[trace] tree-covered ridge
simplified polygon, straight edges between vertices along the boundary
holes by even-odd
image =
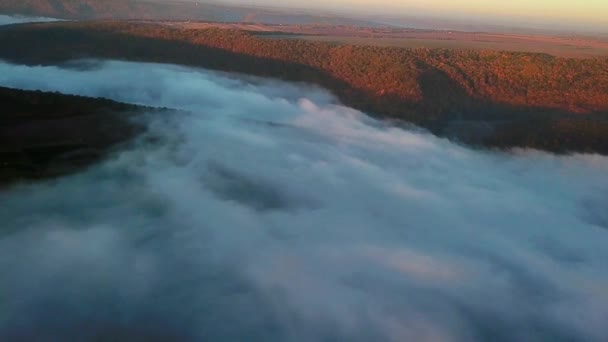
[[[297,25],[310,24],[367,26],[384,26],[373,22],[336,16],[318,15],[276,9],[266,9],[259,7],[249,7],[245,4],[241,6],[208,1],[174,0],[1,0],[0,5],[0,14],[36,16],[75,20],[98,20],[102,19],[125,20],[131,19],[140,20],[170,20],[193,21],[236,22],[248,21],[272,24],[293,24]]]
[[[135,136],[142,128],[129,119],[129,115],[141,111],[142,107],[124,104],[105,99],[100,99],[36,91],[26,91],[0,87],[0,102],[2,106],[0,113],[0,185],[17,179],[47,177],[68,173],[87,166],[103,157],[114,145],[126,141]]]
[[[0,12],[2,13],[23,15],[42,16],[67,19],[117,16],[122,13],[122,16],[128,16],[130,11],[136,10],[136,2],[132,0],[3,0],[0,4]]]
[[[605,122],[608,111],[608,59],[583,60],[558,58],[540,54],[487,51],[471,51],[412,49],[384,47],[350,46],[300,40],[262,38],[243,31],[214,29],[184,29],[161,24],[133,22],[48,23],[0,29],[0,58],[29,63],[56,63],[75,58],[108,58],[175,63],[284,79],[317,83],[331,90],[346,104],[376,115],[412,121],[437,133],[459,138],[468,142],[497,146],[530,146],[558,151],[605,151],[596,141],[604,139],[603,130],[591,129],[588,122]],[[541,139],[530,139],[540,133],[559,132],[550,144]],[[557,120],[568,121],[568,125],[556,124]],[[529,123],[541,120],[543,125]],[[505,137],[498,142],[496,136]]]
[[[492,51],[411,49],[384,47],[336,45],[327,43],[281,39],[263,39],[246,32],[215,29],[194,30],[190,29],[177,29],[162,25],[120,24],[103,24],[97,29],[174,41],[180,41],[218,48],[259,57],[294,62],[327,71],[339,79],[366,90],[416,101],[424,100],[418,81],[424,72],[433,71],[442,72],[470,95],[510,104],[556,108],[577,112],[602,111],[608,109],[608,59],[597,59],[583,60],[559,58],[541,54]]]
[[[324,71],[336,79],[346,82],[358,89],[381,96],[393,96],[416,103],[425,100],[424,80],[434,82],[443,87],[443,97],[431,99],[436,101],[462,95],[460,91],[475,98],[512,105],[560,109],[569,112],[584,113],[608,110],[608,59],[592,59],[586,60],[559,58],[541,54],[492,51],[411,49],[383,47],[337,45],[328,43],[283,39],[266,39],[241,31],[214,29],[181,29],[163,25],[132,23],[99,23],[93,24],[63,23],[51,25],[46,24],[39,27],[61,27],[73,30],[91,30],[95,33],[117,33],[216,48],[232,52],[268,59],[300,64]]]
[[[0,116],[0,125],[27,123],[33,120],[51,120],[59,118],[66,118],[85,115],[98,114],[112,114],[139,110],[142,107],[121,103],[106,99],[37,91],[30,91],[0,87],[0,103],[2,103],[2,112]]]

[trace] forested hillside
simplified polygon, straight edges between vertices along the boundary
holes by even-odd
[[[21,178],[47,177],[67,173],[84,167],[102,158],[109,149],[116,144],[127,141],[142,129],[129,120],[129,115],[137,113],[143,108],[107,100],[35,91],[25,91],[0,87],[0,102],[2,106],[0,113],[0,186],[4,183]]]
[[[0,57],[14,61],[32,63],[56,63],[75,58],[94,57],[177,63],[320,84],[333,91],[345,103],[375,115],[412,121],[437,133],[453,136],[469,142],[505,146],[531,146],[558,151],[606,151],[604,129],[608,111],[608,59],[581,60],[557,58],[540,54],[489,51],[460,51],[335,45],[327,43],[282,39],[268,39],[239,31],[214,29],[194,30],[154,24],[114,22],[93,23],[56,23],[4,28],[0,32]]]
[[[129,14],[136,10],[136,1],[132,0],[4,0],[0,2],[0,13],[51,17],[69,19],[104,17],[129,17]]]

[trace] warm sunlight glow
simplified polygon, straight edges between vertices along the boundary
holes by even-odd
[[[424,2],[409,0],[336,0],[332,1],[312,0],[294,0],[279,2],[272,0],[232,0],[233,3],[253,5],[265,5],[286,7],[295,6],[306,8],[313,7],[345,11],[343,10],[365,11],[375,14],[407,15],[422,14],[449,15],[450,17],[471,18],[475,17],[489,20],[500,19],[506,22],[522,23],[531,20],[537,20],[543,23],[549,23],[556,26],[563,25],[578,25],[588,27],[607,28],[608,24],[606,17],[608,10],[608,1],[602,0],[584,0],[580,1],[562,0],[513,0],[509,1],[497,0],[429,0]]]

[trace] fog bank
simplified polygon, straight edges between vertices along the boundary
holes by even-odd
[[[521,150],[508,154],[474,151],[428,134],[389,126],[338,104],[331,95],[316,87],[234,76],[168,65],[115,62],[77,62],[63,68],[18,66],[0,63],[0,85],[110,98],[121,101],[189,110],[185,114],[147,115],[150,133],[130,148],[83,173],[53,181],[19,186],[0,194],[0,340],[130,340],[311,341],[324,340],[373,341],[606,341],[608,330],[608,158],[590,155],[560,156]]]
[[[0,14],[0,26],[4,25],[15,24],[27,23],[36,22],[45,22],[58,21],[59,19],[48,18],[44,17],[34,17],[20,16],[16,16],[4,15]]]

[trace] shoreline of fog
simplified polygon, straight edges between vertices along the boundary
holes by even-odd
[[[0,26],[7,25],[31,23],[44,22],[65,21],[61,19],[42,17],[34,17],[18,15],[12,15],[0,14]]]
[[[187,110],[183,115],[150,114],[147,120],[154,143],[145,137],[131,147],[83,173],[51,181],[19,186],[0,194],[0,222],[0,299],[7,310],[0,311],[0,339],[41,340],[242,340],[287,341],[332,340],[500,341],[569,340],[602,341],[608,336],[608,250],[608,158],[596,155],[557,156],[547,153],[523,150],[509,154],[475,151],[425,133],[398,128],[338,104],[332,95],[316,87],[234,76],[172,65],[100,61],[92,68],[32,67],[0,63],[0,85],[106,98],[129,103]]]

